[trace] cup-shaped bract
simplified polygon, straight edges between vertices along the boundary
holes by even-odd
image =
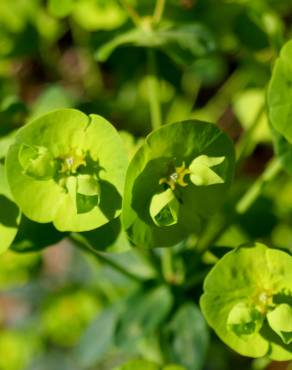
[[[53,222],[56,228],[61,231],[85,231],[97,228],[105,224],[120,214],[124,181],[127,164],[127,155],[118,133],[110,123],[100,116],[93,114],[88,116],[78,110],[70,109],[63,109],[54,111],[39,118],[20,129],[7,154],[6,165],[7,178],[14,198],[23,213],[31,220],[42,223]]]
[[[207,219],[212,216],[224,200],[232,180],[234,167],[234,149],[230,138],[214,124],[192,120],[166,125],[150,134],[132,159],[127,171],[123,206],[122,221],[130,239],[135,245],[148,248],[168,246],[174,245],[192,233],[199,233]]]
[[[20,213],[17,205],[13,202],[11,194],[6,179],[4,167],[1,163],[0,166],[0,253],[4,252],[11,244],[15,237],[18,230],[19,223],[20,219]]]
[[[278,249],[273,249],[259,243],[242,246],[226,254],[211,270],[204,282],[204,292],[200,301],[202,311],[207,321],[224,343],[244,356],[257,357],[267,356],[272,359],[277,361],[292,360],[292,256],[285,252]]]

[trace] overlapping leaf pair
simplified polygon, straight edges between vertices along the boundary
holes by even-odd
[[[120,215],[125,177],[126,181],[123,211],[123,223],[128,235],[134,244],[149,247],[172,245],[178,242],[191,233],[199,232],[205,222],[220,205],[231,182],[234,164],[234,155],[233,146],[228,137],[213,124],[195,121],[187,121],[165,126],[151,134],[133,158],[126,176],[127,156],[119,135],[111,125],[101,117],[94,115],[87,116],[76,110],[67,109],[56,111],[43,116],[22,128],[16,136],[15,142],[10,148],[6,159],[7,175],[12,194],[16,203],[27,218],[40,223],[52,222],[58,230],[82,232],[99,228]]]

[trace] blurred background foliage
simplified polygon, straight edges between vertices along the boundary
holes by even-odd
[[[228,213],[231,205],[262,171],[273,152],[265,107],[266,87],[274,60],[284,41],[292,37],[292,3],[288,0],[167,0],[162,23],[174,28],[171,35],[157,32],[152,40],[145,40],[141,34],[133,33],[133,25],[129,15],[134,8],[142,18],[146,27],[155,5],[155,0],[49,0],[0,0],[0,159],[1,163],[17,129],[31,119],[56,108],[75,107],[85,112],[103,115],[121,131],[131,158],[145,134],[151,131],[149,107],[149,78],[145,46],[157,47],[157,67],[163,119],[164,123],[194,118],[217,122],[233,139],[237,146],[241,170],[237,176],[230,202],[223,211]],[[264,359],[252,360],[241,357],[232,352],[209,331],[196,304],[201,293],[201,283],[210,268],[227,250],[252,239],[262,240],[271,245],[292,251],[292,180],[282,172],[263,192],[247,213],[232,220],[232,225],[221,234],[210,251],[202,255],[196,255],[185,242],[167,250],[156,249],[153,253],[131,249],[124,235],[120,233],[119,220],[107,225],[102,237],[95,231],[82,234],[99,258],[83,251],[77,235],[74,242],[81,248],[73,248],[72,242],[49,226],[36,229],[34,223],[22,218],[20,229],[12,248],[0,256],[0,370],[100,370],[113,369],[133,358],[143,358],[158,364],[178,364],[188,370],[287,369],[288,363],[274,364]],[[53,246],[41,252],[48,243]],[[182,368],[169,366],[169,370]]]

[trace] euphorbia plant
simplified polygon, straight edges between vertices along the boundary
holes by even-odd
[[[193,91],[194,80],[188,80],[191,71],[203,68],[216,48],[216,38],[202,23],[187,21],[189,14],[182,13],[179,21],[162,20],[165,0],[157,0],[153,16],[140,16],[132,5],[135,1],[76,0],[60,2],[51,0],[48,8],[50,13],[58,18],[69,17],[73,38],[82,40],[82,52],[93,43],[95,52],[84,64],[89,71],[86,81],[88,87],[91,82],[91,68],[95,61],[104,63],[124,46],[143,53],[143,81],[137,90],[142,89],[146,80],[151,120],[151,132],[138,140],[129,133],[118,132],[113,123],[97,114],[86,114],[76,109],[56,109],[37,116],[19,129],[4,126],[5,141],[0,143],[0,253],[10,246],[13,251],[22,253],[40,250],[65,238],[72,244],[97,256],[99,260],[122,274],[126,280],[110,276],[117,289],[103,285],[103,300],[100,314],[77,344],[74,353],[85,368],[93,368],[106,352],[119,354],[122,359],[135,358],[115,368],[121,370],[199,370],[203,368],[209,340],[206,322],[226,345],[243,356],[281,361],[292,360],[292,259],[289,243],[281,248],[271,240],[259,244],[258,237],[242,231],[238,225],[244,225],[256,234],[263,212],[251,221],[249,211],[263,195],[264,185],[275,179],[282,169],[292,172],[292,61],[292,40],[284,45],[275,64],[267,93],[267,110],[275,151],[263,172],[250,187],[239,178],[254,166],[242,166],[250,153],[249,143],[265,110],[264,103],[239,143],[229,137],[226,127],[219,124],[221,102],[245,82],[243,77],[234,76],[224,88],[216,104],[212,100],[206,112],[192,112],[193,104],[184,118],[169,119],[172,123],[164,124],[164,112],[161,108],[163,89],[167,90],[169,81],[160,81],[157,60],[173,63],[188,71],[183,79],[184,89]],[[278,46],[274,28],[276,23],[272,13],[264,6],[266,17],[259,17],[258,3],[242,9],[238,4],[233,4],[234,18],[261,29],[272,24],[269,35]],[[120,34],[98,45],[92,40],[83,31],[115,28],[123,24]],[[0,118],[7,121],[11,112],[16,111],[18,117],[27,112],[15,102],[0,111]],[[257,62],[275,56],[275,50],[266,56],[259,47]],[[96,280],[106,280],[108,271],[102,271]],[[114,113],[118,103],[107,106],[109,112]],[[145,347],[153,358],[144,359]],[[92,107],[84,104],[84,109],[80,108],[88,113]],[[229,48],[236,38],[227,38]],[[124,281],[134,283],[127,290]],[[169,87],[166,100],[174,93]],[[126,22],[127,16],[133,20],[133,26]],[[128,295],[117,304],[125,290]],[[67,346],[61,334],[62,340],[55,343]],[[192,6],[193,2],[185,1],[184,7]],[[93,350],[87,350],[89,343],[93,343]],[[108,19],[107,14],[114,14],[113,19]],[[105,101],[110,99],[110,94],[105,94]],[[276,198],[282,196],[277,188]],[[118,59],[118,67],[125,67]],[[172,1],[175,10],[178,2]],[[203,77],[196,85],[203,84]],[[127,109],[132,109],[131,100]]]

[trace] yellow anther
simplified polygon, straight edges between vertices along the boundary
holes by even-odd
[[[78,168],[83,165],[86,165],[86,160],[85,162],[84,156],[76,152],[76,150],[71,149],[69,153],[63,157],[62,156],[61,170],[59,170],[63,173],[68,173],[72,174],[76,173]]]
[[[172,189],[170,190],[174,190],[177,184],[178,185],[184,187],[188,185],[188,184],[189,183],[185,182],[184,177],[188,174],[190,174],[190,170],[189,169],[185,167],[185,163],[183,162],[181,166],[175,167],[175,172],[174,172],[167,177],[163,178],[162,177],[159,181],[159,184],[166,184]]]

